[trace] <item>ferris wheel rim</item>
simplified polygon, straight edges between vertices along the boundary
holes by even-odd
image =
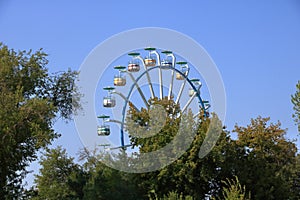
[[[159,69],[163,68],[166,69],[170,69],[178,73],[184,77],[185,79],[193,89],[195,92],[196,97],[197,97],[202,108],[206,111],[205,108],[204,102],[206,103],[207,101],[202,100],[202,99],[198,90],[194,85],[192,81],[183,73],[178,69],[172,66],[160,66],[158,65],[150,68],[148,68],[143,72],[135,79],[137,83],[144,75],[145,75],[150,71],[155,69]],[[131,95],[135,86],[134,84],[131,86],[125,101],[124,104],[122,111],[122,121],[120,130],[121,132],[121,146],[124,146],[124,126],[126,113],[126,109]],[[204,112],[204,116],[207,117],[208,117],[208,113],[206,112]]]

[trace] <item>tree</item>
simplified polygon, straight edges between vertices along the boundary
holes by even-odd
[[[100,152],[96,149],[92,151],[85,149],[81,150],[80,158],[84,163],[82,168],[73,163],[72,159],[68,158],[62,150],[47,155],[42,161],[44,166],[38,179],[38,190],[31,191],[32,196],[38,191],[40,199],[123,199],[203,199],[212,197],[216,199],[250,199],[250,193],[252,199],[300,199],[300,156],[296,154],[297,150],[295,144],[284,137],[286,131],[280,127],[280,123],[270,123],[268,118],[259,117],[251,120],[250,124],[246,127],[236,126],[234,131],[238,133],[238,140],[232,140],[228,132],[221,126],[221,132],[214,148],[210,149],[209,145],[203,144],[205,140],[209,144],[214,142],[215,138],[209,135],[210,131],[216,133],[221,124],[216,115],[212,113],[209,119],[200,114],[199,121],[195,121],[191,112],[178,118],[173,109],[166,109],[174,102],[166,99],[160,100],[156,99],[153,103],[159,105],[159,113],[163,107],[166,113],[165,117],[153,115],[151,109],[142,109],[139,113],[131,106],[129,112],[133,120],[127,121],[128,131],[135,131],[131,136],[132,145],[140,147],[139,153],[130,156],[121,150],[119,154]],[[107,167],[104,163],[109,163],[115,166],[127,164],[131,167],[138,169],[141,156],[141,152],[150,152],[163,147],[170,141],[174,142],[174,147],[168,149],[169,151],[158,155],[158,161],[163,162],[178,151],[185,151],[179,158],[161,169],[147,173],[131,174]],[[211,151],[204,157],[198,157],[202,147],[207,148]],[[150,132],[156,130],[155,125],[160,127],[157,135]],[[143,160],[144,164],[151,165],[151,160]],[[164,118],[166,122],[162,127],[159,121]],[[185,125],[180,125],[182,130],[178,132],[179,122]],[[145,138],[137,137],[144,133]],[[188,149],[182,148],[189,143]],[[191,130],[196,130],[195,134],[191,134]],[[135,124],[142,124],[141,128]],[[148,133],[142,130],[150,130]]]
[[[280,124],[279,122],[275,124],[269,122],[269,118],[258,117],[257,119],[252,119],[251,124],[245,127],[236,126],[234,131],[238,133],[238,140],[236,140],[236,157],[233,168],[233,171],[237,176],[243,186],[244,184],[248,192],[251,192],[251,197],[254,199],[290,199],[294,191],[291,190],[292,186],[290,181],[296,162],[296,154],[297,150],[295,144],[284,137],[286,131],[280,128]],[[299,195],[294,199],[299,199]]]
[[[294,119],[296,123],[297,125],[298,123],[298,130],[300,133],[300,82],[299,80],[296,86],[296,90],[295,94],[291,96],[291,100],[294,106],[293,108],[295,112],[293,115]]]
[[[289,182],[291,186],[290,191],[290,199],[300,199],[300,155],[298,152],[298,155],[296,157],[296,162],[294,166],[293,167],[292,165],[290,169],[292,173],[291,174],[289,177]]]
[[[79,165],[74,163],[74,158],[70,157],[66,154],[66,150],[59,147],[55,149],[48,149],[44,155],[41,159],[40,163],[41,167],[40,171],[40,175],[36,175],[35,183],[37,184],[37,188],[38,194],[36,199],[47,199],[51,200],[64,199],[83,199],[83,188],[85,184],[87,175],[82,169]]]
[[[171,192],[182,195],[182,198],[191,196],[195,199],[203,199],[212,196],[219,198],[224,198],[224,188],[226,188],[226,184],[223,180],[231,180],[236,176],[241,181],[240,185],[246,188],[245,194],[251,193],[252,199],[299,199],[299,177],[297,171],[299,169],[296,158],[297,149],[295,144],[284,137],[286,131],[280,128],[280,123],[269,123],[269,118],[263,118],[259,117],[251,120],[251,124],[246,127],[242,127],[236,126],[234,131],[238,133],[238,138],[236,141],[231,139],[228,132],[222,130],[214,147],[206,157],[199,158],[199,152],[203,146],[206,148],[203,143],[208,136],[209,128],[215,127],[214,123],[218,124],[218,120],[214,120],[214,114],[209,118],[205,118],[200,115],[199,123],[194,123],[193,114],[182,115],[180,119],[173,116],[179,116],[175,109],[167,109],[173,106],[172,100],[162,99],[163,100],[154,99],[154,104],[159,104],[166,110],[166,123],[156,135],[149,134],[142,130],[148,130],[150,125],[154,123],[150,121],[151,109],[142,109],[139,113],[131,106],[127,121],[128,130],[131,136],[131,140],[134,145],[140,147],[140,152],[149,152],[154,151],[163,147],[178,136],[178,127],[181,120],[185,126],[183,134],[178,137],[179,147],[181,142],[186,143],[186,138],[193,137],[190,147],[183,153],[181,157],[169,165],[160,170],[136,175],[137,184],[142,188],[144,192],[154,198],[161,198]],[[171,156],[179,150],[175,148],[158,156],[158,160],[162,162],[170,156]],[[196,135],[190,135],[188,130],[194,129],[196,127]],[[140,133],[146,135],[146,137],[139,137]],[[212,135],[209,142],[215,141]],[[152,165],[150,161],[145,164]],[[231,191],[227,190],[229,196]],[[155,193],[155,197],[150,195]]]
[[[109,167],[104,164],[108,162],[113,159],[115,164],[123,161],[124,156],[123,152],[117,155],[111,154],[113,155],[103,152],[99,152],[96,147],[92,152],[85,148],[80,153],[80,159],[81,161],[85,160],[84,167],[89,175],[89,179],[84,187],[84,195],[83,199],[89,200],[90,199],[95,199],[104,200],[108,199],[113,200],[125,199],[132,200],[139,199],[143,199],[143,195],[133,180],[134,176],[132,174],[123,172]],[[106,159],[105,163],[102,161]]]
[[[155,99],[150,100],[152,106],[148,109],[142,109],[138,113],[132,105],[130,108],[126,123],[131,139],[132,144],[139,147],[139,152],[145,153],[155,151],[163,147],[174,140],[174,148],[162,153],[156,157],[163,163],[167,159],[175,155],[179,151],[183,151],[182,156],[169,165],[159,170],[147,173],[135,174],[137,183],[144,193],[150,195],[155,194],[154,198],[162,198],[171,192],[175,192],[183,198],[191,196],[195,199],[203,199],[212,194],[218,194],[221,180],[224,178],[220,167],[225,158],[226,146],[230,139],[228,133],[221,128],[219,133],[220,137],[215,146],[206,157],[199,158],[199,152],[202,144],[206,136],[212,122],[213,114],[211,118],[205,118],[202,114],[196,123],[190,110],[187,115],[183,114],[179,118],[180,110],[179,106],[175,104],[173,100],[166,97],[161,100]],[[159,111],[164,110],[166,116],[164,125],[159,127],[159,131],[155,135],[151,133],[152,129],[157,130],[149,125],[157,124],[156,121],[160,121],[161,114],[151,115],[151,107],[159,105]],[[150,159],[146,164],[150,166],[153,164]],[[209,142],[213,142],[215,138],[211,137]],[[189,148],[184,150],[186,143]],[[139,163],[139,156],[135,161]],[[150,130],[148,133],[144,130]]]
[[[47,54],[39,50],[34,53],[31,51],[21,51],[17,52],[0,43],[0,107],[0,150],[0,196],[8,199],[17,198],[21,191],[22,187],[21,182],[27,172],[25,169],[31,161],[36,159],[36,155],[38,150],[45,147],[60,135],[53,130],[54,120],[60,117],[64,119],[70,119],[75,110],[80,108],[79,99],[80,101],[80,95],[74,83],[78,73],[70,70],[52,75],[48,71],[46,67],[48,61],[46,58]]]

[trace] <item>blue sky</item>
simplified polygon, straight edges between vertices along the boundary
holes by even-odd
[[[232,130],[235,124],[247,125],[251,118],[255,118],[260,115],[264,117],[270,116],[272,122],[281,121],[282,127],[288,129],[287,134],[288,138],[296,138],[297,130],[291,117],[293,112],[290,97],[295,91],[295,86],[300,77],[300,2],[296,0],[232,1],[203,1],[199,0],[183,1],[137,1],[133,0],[123,1],[60,1],[56,0],[48,1],[30,0],[26,1],[16,0],[1,0],[0,5],[0,40],[11,48],[18,49],[30,49],[37,50],[42,47],[49,55],[49,67],[52,72],[66,70],[69,66],[73,69],[78,69],[85,58],[92,49],[109,37],[120,32],[135,28],[148,27],[159,27],[173,29],[189,36],[195,40],[206,49],[218,67],[223,79],[226,91],[227,103],[226,125],[228,130]],[[82,146],[73,123],[66,124],[60,123],[56,125],[58,131],[63,132],[63,136],[54,143],[64,145],[71,155],[75,155]],[[299,140],[296,144],[300,147]]]

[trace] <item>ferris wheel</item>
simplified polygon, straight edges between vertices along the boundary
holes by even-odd
[[[113,79],[113,86],[108,86],[103,88],[104,91],[107,91],[107,95],[103,97],[102,107],[114,109],[117,104],[122,104],[122,112],[118,119],[113,119],[107,115],[101,115],[97,117],[103,122],[98,126],[97,131],[98,136],[109,136],[111,133],[111,129],[109,123],[118,123],[120,128],[120,146],[113,148],[124,148],[132,145],[129,144],[125,144],[125,135],[126,117],[129,107],[129,103],[133,108],[139,112],[139,106],[149,110],[152,106],[149,100],[156,98],[160,100],[167,98],[168,100],[173,99],[176,105],[180,105],[181,114],[187,111],[192,102],[198,106],[198,111],[192,116],[195,118],[201,114],[205,117],[209,116],[209,111],[210,106],[209,101],[203,100],[201,96],[201,91],[202,84],[199,78],[190,77],[190,67],[188,62],[184,61],[176,61],[176,56],[172,51],[166,50],[160,50],[152,47],[148,47],[142,50],[128,53],[128,57],[131,58],[127,66],[119,65],[114,67],[116,73]],[[158,87],[154,87],[153,76],[158,73]],[[146,87],[141,87],[140,82],[142,79],[146,79]],[[129,86],[129,90],[125,92],[122,89],[125,85]],[[132,94],[136,91],[138,95],[133,98]],[[166,74],[169,78],[167,84],[165,78]],[[117,101],[116,96],[120,97],[122,101]],[[142,102],[143,105],[137,105],[137,102]],[[176,92],[174,86],[178,86]],[[184,96],[185,102],[182,101]],[[141,56],[146,53],[146,56]]]

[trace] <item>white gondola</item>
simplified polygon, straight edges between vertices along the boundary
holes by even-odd
[[[102,126],[98,126],[97,131],[98,136],[106,136],[110,135],[110,126],[108,125],[100,125]]]
[[[115,107],[116,103],[116,102],[115,98],[111,96],[106,96],[108,97],[104,97],[103,100],[103,106],[106,107],[110,108]]]
[[[128,71],[131,72],[138,72],[140,70],[140,66],[138,62],[130,62],[128,65]]]
[[[172,66],[172,61],[168,60],[164,60],[161,62],[161,66],[170,67]]]
[[[112,92],[113,92],[115,88],[113,87],[107,86],[109,87],[104,87],[103,89],[107,91],[108,91],[108,96],[105,96],[103,99],[103,106],[108,108],[115,107],[116,103],[116,101],[114,97],[113,95],[112,97]]]
[[[144,60],[146,68],[147,67],[151,67],[156,65],[156,59],[155,59],[152,57],[146,57]]]
[[[126,77],[121,75],[122,74],[118,75],[115,75],[114,78],[114,85],[117,86],[125,86],[126,84]]]

